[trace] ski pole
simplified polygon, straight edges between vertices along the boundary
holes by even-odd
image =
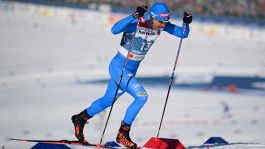
[[[105,135],[106,127],[107,127],[110,116],[115,102],[116,102],[117,98],[116,96],[117,96],[118,91],[120,87],[121,82],[123,77],[123,74],[125,70],[129,57],[131,51],[132,45],[134,42],[135,34],[134,34],[130,44],[129,50],[126,57],[123,67],[121,74],[119,78],[117,87],[115,93],[114,97],[113,97],[114,99],[111,106],[107,119],[106,123],[105,124],[103,132],[101,136],[100,143],[98,144],[101,144],[103,139],[104,133]],[[138,27],[138,24],[137,25]]]
[[[169,94],[171,89],[172,83],[173,85],[174,75],[175,71],[178,60],[179,55],[182,44],[183,38],[181,38],[179,44],[177,53],[173,69],[170,82],[169,81],[169,86],[167,94],[166,99],[163,110],[162,116],[160,122],[158,131],[157,135],[157,139],[159,136],[161,127],[163,119],[167,104],[169,96]],[[182,31],[183,35],[186,29],[186,25],[184,22],[184,26]]]

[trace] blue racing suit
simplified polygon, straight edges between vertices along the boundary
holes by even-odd
[[[146,102],[148,98],[148,94],[142,86],[135,77],[138,67],[152,45],[161,33],[163,31],[181,38],[187,38],[189,33],[189,26],[187,25],[185,30],[183,34],[183,26],[181,27],[167,22],[164,28],[161,28],[157,30],[152,30],[152,25],[147,15],[146,15],[140,19],[134,19],[131,15],[127,17],[122,19],[115,24],[114,25],[111,30],[113,34],[118,34],[123,32],[123,36],[120,45],[121,46],[118,53],[116,55],[112,60],[109,66],[109,73],[111,77],[106,91],[104,96],[94,101],[91,106],[86,109],[87,113],[91,117],[99,113],[112,105],[118,84],[126,58],[128,55],[128,60],[125,68],[123,73],[123,77],[116,97],[119,97],[126,92],[133,96],[134,100],[127,109],[125,115],[123,119],[123,123],[131,125],[139,111],[143,107]]]

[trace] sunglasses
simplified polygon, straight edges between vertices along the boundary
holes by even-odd
[[[169,21],[165,21],[157,20],[152,17],[151,18],[151,19],[157,21],[162,24],[163,22],[164,24],[168,22]]]

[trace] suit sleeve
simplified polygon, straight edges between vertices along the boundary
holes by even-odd
[[[190,30],[189,26],[187,23],[185,31],[183,32],[184,25],[183,23],[182,27],[175,25],[169,22],[165,25],[164,31],[168,32],[168,33],[177,37],[183,38],[187,38],[189,34],[189,30]]]
[[[122,19],[119,21],[115,23],[111,29],[112,34],[114,34],[115,35],[120,33],[123,32],[135,31],[136,29],[137,24],[138,20],[133,18],[133,16],[131,15],[127,17]]]

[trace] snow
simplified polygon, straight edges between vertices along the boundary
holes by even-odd
[[[106,85],[94,84],[80,84],[79,81],[109,78],[108,71],[108,63],[116,53],[119,46],[121,35],[115,36],[111,34],[110,29],[111,25],[105,22],[109,14],[97,12],[71,10],[55,8],[48,8],[64,15],[49,16],[41,14],[36,10],[46,8],[15,4],[16,9],[12,11],[0,9],[0,111],[1,115],[0,122],[0,145],[9,148],[30,148],[34,144],[9,141],[8,137],[32,139],[75,139],[73,127],[70,119],[72,115],[77,113],[89,106],[94,100],[102,96],[105,91]],[[180,90],[173,89],[170,94],[165,116],[159,137],[170,138],[177,138],[186,146],[199,146],[211,136],[221,136],[230,143],[242,142],[247,144],[236,144],[227,146],[227,148],[264,148],[265,127],[265,96],[259,96],[222,92]],[[264,36],[265,31],[259,28],[255,29],[262,34],[251,38],[234,36],[233,32],[225,36],[221,34],[209,35],[198,29],[208,25],[200,22],[194,22],[194,30],[192,24],[190,38],[184,40],[176,73],[185,74],[208,74],[214,72],[220,74],[233,74],[245,76],[265,76],[265,38],[256,38]],[[168,87],[153,87],[149,86],[145,88],[149,95],[148,101],[137,117],[131,132],[131,137],[142,146],[150,138],[157,135],[157,131],[163,108]],[[149,52],[138,71],[139,76],[157,76],[171,73],[179,40],[165,33],[164,32]],[[133,100],[129,95],[124,95],[116,103],[105,134],[104,140],[115,140],[117,131],[126,109]],[[85,135],[88,140],[95,143],[99,141],[108,112],[108,110],[99,115],[95,116],[85,128]],[[77,17],[75,21],[69,19],[67,15],[68,10],[86,18],[83,20]],[[229,106],[229,112],[224,112],[224,103]],[[23,10],[30,6],[30,12]],[[180,20],[173,20],[175,24]],[[226,148],[217,146],[213,148]],[[236,31],[236,27],[230,27]]]

